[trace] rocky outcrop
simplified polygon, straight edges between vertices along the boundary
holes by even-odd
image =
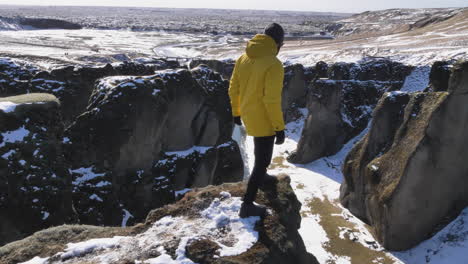
[[[428,237],[449,218],[457,215],[461,209],[468,205],[468,181],[466,175],[468,168],[466,161],[468,154],[468,142],[466,138],[468,114],[466,105],[468,86],[468,63],[464,62],[454,67],[449,82],[448,92],[436,92],[405,94],[387,94],[380,101],[374,113],[374,118],[369,132],[353,149],[347,157],[343,169],[345,180],[341,188],[341,203],[354,214],[371,225],[377,238],[388,250],[403,250],[411,248]]]
[[[367,80],[382,81],[403,82],[408,75],[413,71],[413,67],[402,64],[401,63],[381,58],[367,58],[357,63],[347,63],[339,62],[330,66],[327,71],[327,78],[334,80],[356,80],[365,81]]]
[[[447,91],[451,72],[451,69],[453,65],[454,64],[449,61],[437,61],[432,65],[431,70],[429,76],[429,81],[430,79],[429,87],[424,91],[436,92]]]
[[[109,76],[124,75],[150,75],[154,74],[156,67],[154,64],[148,65],[130,62],[125,62],[114,65],[108,64],[102,67],[96,66],[68,66],[54,69],[50,72],[44,71],[37,74],[31,79],[29,90],[33,92],[43,92],[53,94],[59,98],[62,103],[62,113],[64,118],[64,122],[68,125],[79,115],[86,109],[96,81],[101,78]]]
[[[291,65],[285,67],[285,74],[283,90],[282,99],[282,109],[284,114],[285,122],[287,123],[296,120],[301,114],[299,108],[306,108],[307,88],[307,79],[306,72],[303,66],[299,64]]]
[[[176,62],[159,59],[142,59],[132,62],[125,61],[121,63],[108,64],[104,66],[95,66],[73,65],[59,67],[48,71],[40,71],[39,68],[18,60],[14,60],[7,58],[0,58],[0,97],[19,95],[29,93],[47,93],[55,95],[62,103],[61,109],[64,122],[67,126],[79,115],[86,109],[96,81],[101,78],[109,76],[132,75],[138,76],[147,75],[153,75],[155,70],[159,70],[171,68],[178,68],[180,65]]]
[[[36,29],[64,29],[73,30],[82,29],[81,25],[63,20],[46,18],[19,18],[19,23],[24,26],[28,26],[32,27]]]
[[[38,112],[36,120],[14,113],[8,113],[4,129],[28,133],[0,150],[5,160],[3,177],[14,179],[30,179],[29,170],[18,170],[19,166],[29,166],[30,162],[33,169],[43,170],[46,165],[50,167],[47,175],[38,174],[38,177],[53,177],[53,182],[41,180],[40,184],[61,192],[57,194],[51,191],[48,197],[68,209],[74,207],[79,219],[67,215],[60,218],[61,222],[54,219],[60,216],[55,204],[33,198],[34,203],[24,204],[24,212],[39,201],[40,214],[31,210],[48,221],[39,221],[23,232],[14,227],[16,222],[1,216],[1,230],[11,230],[11,235],[2,237],[1,243],[24,237],[34,231],[54,224],[79,222],[91,224],[124,225],[142,220],[150,209],[157,208],[174,201],[178,190],[241,180],[243,175],[243,163],[238,145],[231,138],[233,127],[227,90],[229,84],[221,76],[205,66],[200,66],[190,71],[181,69],[161,71],[149,76],[120,76],[101,78],[108,75],[141,73],[145,74],[154,73],[154,68],[163,67],[152,62],[150,66],[141,67],[137,64],[127,63],[102,67],[78,67],[72,66],[34,74],[28,89],[51,92],[62,97],[62,104],[52,95],[41,95],[39,98],[54,99],[55,107],[45,107]],[[43,146],[42,138],[48,138],[47,148],[53,155],[45,162],[38,146]],[[43,104],[26,102],[18,109],[29,108],[34,109]],[[69,122],[73,121],[65,131],[61,113],[67,113]],[[29,132],[20,127],[23,123],[38,133]],[[2,186],[6,191],[9,186],[22,187],[13,182]],[[19,211],[18,218],[29,219]],[[59,166],[62,174],[52,173]],[[26,145],[25,151],[18,151],[21,145]],[[63,104],[69,104],[69,108],[62,110]],[[11,193],[9,197],[16,197],[16,193]],[[39,132],[45,135],[38,138]],[[69,196],[61,198],[64,193]]]
[[[24,237],[39,229],[72,221],[74,217],[71,200],[71,178],[64,160],[61,144],[63,125],[59,108],[59,102],[54,96],[46,94],[30,94],[21,96],[0,98],[0,206],[2,212],[0,218],[0,244]]]
[[[11,58],[0,58],[0,97],[10,96],[15,95],[22,94],[28,92],[28,82],[38,70],[38,69],[24,62],[16,60],[12,60]]]
[[[28,238],[12,243],[0,248],[0,262],[9,264],[27,261],[37,256],[48,259],[48,263],[58,263],[66,259],[68,263],[80,263],[85,260],[90,261],[105,257],[112,263],[122,262],[131,263],[137,260],[144,261],[150,260],[168,263],[176,259],[185,263],[298,263],[311,264],[318,263],[313,255],[306,252],[304,244],[298,232],[301,221],[300,210],[301,206],[290,185],[290,179],[286,176],[280,176],[278,182],[270,184],[264,193],[260,191],[257,202],[265,205],[270,209],[268,214],[263,220],[256,217],[239,219],[237,215],[245,185],[244,183],[226,184],[199,189],[187,193],[183,199],[178,202],[150,212],[144,223],[127,228],[107,228],[88,226],[61,226],[39,232]],[[79,248],[79,242],[86,242],[88,250],[70,250],[70,248]]]
[[[75,205],[84,223],[119,225],[125,212],[131,212],[133,221],[141,220],[151,208],[156,208],[175,200],[174,191],[192,187],[201,187],[210,184],[242,180],[243,166],[238,146],[231,138],[233,128],[227,92],[228,84],[216,73],[205,67],[201,66],[191,71],[183,70],[169,70],[159,72],[155,75],[144,77],[110,77],[100,80],[93,93],[86,111],[76,119],[65,132],[66,157],[71,163],[73,175]]]
[[[191,60],[188,66],[189,66],[190,69],[193,69],[200,65],[205,65],[217,72],[226,80],[230,80],[234,68],[235,62],[236,61],[230,59],[226,60],[207,60],[197,59],[195,60]]]
[[[366,128],[375,105],[384,92],[397,90],[402,87],[405,77],[410,73],[411,67],[385,60],[379,60],[364,61],[364,64],[354,64],[338,63],[331,66],[327,69],[328,79],[320,79],[313,81],[310,85],[307,97],[307,107],[309,111],[297,150],[287,159],[291,162],[296,163],[307,163],[324,156],[332,155],[339,151],[346,142],[357,135]]]

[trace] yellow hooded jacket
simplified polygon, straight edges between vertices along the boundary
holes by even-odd
[[[229,93],[233,114],[233,116],[241,116],[248,135],[256,137],[262,137],[275,135],[275,131],[280,131],[285,129],[281,104],[281,99],[284,75],[284,69],[282,64],[276,56],[278,52],[276,43],[270,36],[259,34],[248,42],[245,54],[238,58],[230,81]]]

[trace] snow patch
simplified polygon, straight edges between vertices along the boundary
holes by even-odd
[[[177,217],[167,216],[162,218],[156,222],[146,231],[133,237],[124,237],[118,236],[111,238],[101,238],[75,243],[69,243],[64,252],[57,253],[61,260],[47,262],[48,264],[59,263],[73,258],[73,262],[106,263],[115,263],[124,258],[141,257],[141,252],[148,252],[156,249],[161,255],[155,258],[147,259],[140,259],[134,263],[194,264],[186,255],[186,246],[199,239],[208,239],[219,245],[220,249],[216,256],[229,256],[241,254],[249,249],[258,241],[259,233],[254,229],[259,217],[239,218],[238,214],[242,201],[240,197],[233,197],[227,192],[221,192],[219,198],[215,198],[207,209],[202,211],[199,216],[191,217],[181,216]],[[163,247],[167,242],[174,242],[174,237],[180,238],[175,252],[176,258],[172,259]],[[33,261],[44,260],[41,264],[48,260],[36,257],[25,263],[30,264],[37,264]]]
[[[70,174],[71,173],[81,174],[82,176],[75,179],[73,182],[74,185],[79,185],[87,181],[94,179],[98,177],[101,177],[105,175],[105,173],[96,173],[93,171],[93,167],[89,167],[87,168],[81,168],[73,170],[70,170]]]
[[[60,257],[64,260],[79,257],[85,255],[94,251],[106,249],[113,248],[118,246],[120,241],[125,237],[118,236],[111,238],[102,238],[92,239],[87,241],[75,243],[68,243],[64,253],[59,253]]]
[[[424,66],[420,67],[417,67],[413,70],[411,74],[407,76],[403,85],[401,89],[400,90],[404,92],[415,92],[424,90],[428,85],[429,83],[429,76],[431,68],[428,66]]]
[[[2,133],[3,138],[3,142],[1,144],[0,142],[0,147],[4,147],[6,143],[13,143],[21,141],[23,141],[25,137],[29,135],[30,133],[30,131],[24,128],[26,127],[23,126],[13,131],[7,131],[9,132]]]
[[[124,227],[128,226],[127,225],[127,223],[129,219],[134,217],[128,210],[124,209],[123,208],[123,213],[124,213],[121,226]]]
[[[10,113],[15,111],[15,110],[18,105],[18,104],[11,102],[7,101],[5,102],[0,102],[0,110],[1,110],[6,113]]]
[[[204,154],[213,147],[205,147],[199,146],[195,146],[186,150],[166,152],[166,155],[169,156],[186,157],[194,153]]]

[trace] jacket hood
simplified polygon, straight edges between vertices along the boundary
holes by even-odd
[[[278,52],[277,46],[274,40],[269,36],[262,34],[257,34],[249,41],[248,42],[246,50],[246,53],[249,58],[258,58],[268,56],[276,56]]]

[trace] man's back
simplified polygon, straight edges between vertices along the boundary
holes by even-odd
[[[245,124],[247,132],[250,136],[261,137],[275,135],[275,131],[280,131],[284,129],[283,115],[281,109],[281,97],[284,75],[284,70],[282,64],[276,57],[278,52],[278,48],[274,40],[267,35],[259,34],[254,37],[247,45],[246,52],[236,61],[236,65],[231,80],[229,92],[234,116],[241,116]]]

